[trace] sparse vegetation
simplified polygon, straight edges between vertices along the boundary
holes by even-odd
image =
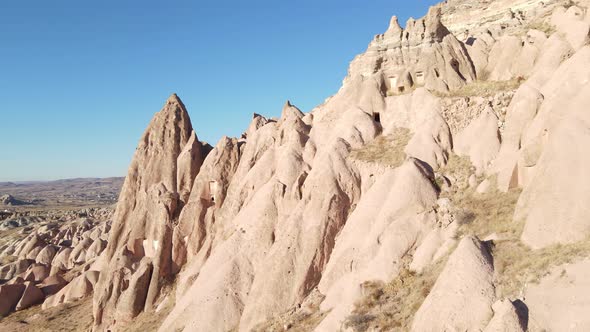
[[[496,286],[500,297],[517,297],[523,289],[527,283],[536,283],[554,267],[574,261],[578,258],[590,255],[590,239],[577,243],[565,245],[556,245],[538,250],[532,250],[519,241],[524,228],[524,221],[512,219],[521,190],[513,189],[505,193],[494,190],[484,194],[478,194],[465,186],[465,188],[441,193],[441,196],[450,198],[456,210],[456,218],[460,225],[460,236],[471,234],[475,235],[482,239],[496,233],[493,248],[494,264],[497,275]],[[467,159],[452,155],[443,172],[452,172],[456,177],[465,179],[471,171],[471,165]],[[495,183],[495,177],[489,180]]]
[[[387,284],[376,282],[365,282],[362,286],[366,296],[356,303],[355,310],[346,320],[345,327],[350,328],[357,332],[367,331],[371,327],[379,331],[406,331],[410,329],[413,317],[431,290],[446,262],[446,258],[439,260],[421,274],[416,273],[406,268],[402,268],[397,277]]]
[[[565,1],[567,2],[563,4],[564,8],[569,9],[571,7],[576,5],[576,3],[572,0],[567,0],[569,1]]]
[[[479,77],[481,79],[465,85],[459,89],[451,91],[447,93],[433,92],[433,94],[441,98],[448,97],[452,98],[459,97],[473,97],[477,96],[484,97],[492,96],[498,93],[498,92],[514,90],[520,86],[525,79],[521,77],[506,81],[490,81],[483,79],[486,77]]]
[[[547,22],[544,20],[536,20],[538,21],[534,21],[527,25],[526,29],[527,33],[530,30],[538,30],[543,32],[548,37],[552,35],[552,34],[556,32],[556,27],[551,24]]]
[[[451,155],[447,165],[438,172],[454,178],[454,186],[441,193],[441,197],[448,197],[453,205],[455,219],[460,225],[458,237],[469,235],[475,235],[482,239],[495,233],[495,238],[492,246],[496,275],[497,296],[504,298],[517,298],[527,283],[536,283],[554,267],[574,261],[578,258],[590,255],[590,239],[570,245],[557,245],[538,250],[531,250],[519,240],[525,225],[523,221],[513,221],[513,214],[521,191],[517,188],[506,193],[495,190],[480,195],[467,186],[467,179],[474,170],[467,158]],[[446,263],[447,257],[437,261],[422,273],[418,274],[405,268],[390,283],[368,282],[363,283],[364,297],[356,303],[356,308],[346,321],[345,326],[357,332],[370,330],[399,331],[406,331],[410,329],[413,317],[428,294]],[[489,181],[496,182],[493,177]]]
[[[0,257],[0,266],[1,266],[12,263],[13,262],[17,260],[17,257],[11,255],[8,255]]]
[[[41,311],[41,306],[39,305],[20,311],[14,313],[0,320],[0,331],[13,331],[18,332],[22,331],[33,332],[60,331],[86,331],[90,330],[92,323],[92,298],[88,297],[80,301],[64,304]]]
[[[580,242],[564,245],[560,244],[537,250],[531,250],[519,241],[505,241],[495,244],[494,253],[495,267],[498,274],[497,287],[500,295],[506,297],[517,297],[528,283],[538,283],[542,277],[548,274],[552,268],[564,264],[570,263],[582,257],[587,257],[590,253],[590,239]]]
[[[518,240],[522,231],[524,223],[513,221],[514,210],[521,191],[520,189],[513,189],[506,193],[497,191],[494,177],[487,179],[492,182],[490,191],[484,194],[476,193],[474,189],[467,186],[467,178],[475,171],[468,158],[462,157],[452,154],[447,163],[439,172],[445,174],[450,174],[455,180],[455,185],[448,190],[441,193],[441,197],[450,199],[453,205],[456,219],[460,225],[460,235],[473,235],[483,238],[495,233],[505,239]],[[479,177],[480,182],[484,177]]]
[[[350,155],[351,158],[361,161],[368,162],[373,162],[393,167],[396,167],[402,164],[406,157],[404,150],[411,137],[411,133],[409,129],[397,127],[399,128],[394,128],[391,134],[386,136],[381,135],[368,144],[359,149],[353,150]]]
[[[300,307],[293,308],[290,310],[254,327],[251,331],[256,332],[281,331],[286,330],[290,332],[302,332],[313,331],[327,315],[327,312],[321,312],[319,306],[324,297],[319,294],[319,292],[313,292]]]
[[[406,89],[402,92],[394,92],[393,90],[389,90],[386,92],[386,96],[388,97],[395,96],[400,96],[409,94],[413,93],[416,89],[416,87],[411,87],[413,88]]]
[[[523,223],[513,221],[513,216],[516,204],[521,191],[518,189],[513,189],[506,193],[502,193],[496,190],[492,190],[484,194],[476,194],[473,189],[466,188],[453,194],[451,200],[457,209],[458,220],[461,226],[460,231],[462,235],[472,234],[482,238],[494,233],[506,239],[517,240],[522,232],[523,227]]]
[[[140,313],[130,324],[124,326],[120,329],[125,332],[137,332],[156,331],[162,324],[165,319],[172,310],[175,304],[176,284],[172,285],[165,285],[162,291],[162,294],[168,294],[165,298],[166,303],[163,304],[159,311],[145,312]]]

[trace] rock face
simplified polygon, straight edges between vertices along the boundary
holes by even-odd
[[[89,271],[79,275],[72,280],[66,286],[62,288],[55,294],[47,298],[43,303],[42,308],[44,309],[56,306],[65,303],[73,302],[81,299],[87,297],[92,294],[97,282],[99,273],[98,271]]]
[[[21,284],[14,284],[10,285],[4,285],[0,286],[0,315],[4,316],[8,314],[15,309],[25,289],[25,286]]]
[[[499,332],[503,331],[508,332],[522,332],[527,331],[528,319],[523,319],[519,313],[517,307],[513,303],[508,300],[501,301],[497,301],[492,307],[494,311],[494,316],[483,331],[486,332]]]
[[[473,1],[475,0],[449,0],[444,2],[442,6],[443,18],[443,22],[455,35],[467,38],[471,35],[477,35],[483,31],[489,31],[493,34],[496,35],[506,30],[510,33],[517,31],[530,20],[543,13],[550,12],[557,5],[565,2],[562,1],[520,0]]]
[[[26,203],[16,199],[16,198],[9,194],[5,194],[5,195],[0,196],[0,204],[10,206],[21,205]]]
[[[355,58],[339,92],[307,115],[287,101],[278,120],[270,120],[256,114],[241,139],[223,137],[207,155],[192,128],[182,104],[173,96],[148,127],[135,155],[119,203],[107,248],[101,257],[105,262],[94,296],[95,330],[113,329],[129,323],[142,311],[149,311],[168,296],[162,289],[162,280],[177,279],[176,304],[161,326],[159,331],[247,331],[302,304],[314,291],[324,295],[318,309],[327,313],[315,329],[322,332],[340,329],[362,296],[362,282],[392,280],[403,267],[424,272],[453,248],[461,234],[451,212],[442,209],[435,172],[444,168],[452,153],[468,156],[477,174],[470,174],[470,185],[477,195],[488,195],[495,185],[504,190],[524,186],[522,216],[530,212],[534,199],[524,200],[535,171],[543,168],[543,155],[552,149],[537,140],[544,109],[554,104],[549,80],[560,66],[566,52],[576,47],[562,35],[546,36],[543,32],[524,28],[526,21],[546,14],[549,9],[505,18],[510,31],[525,31],[521,37],[494,30],[469,38],[457,38],[445,25],[442,15],[459,2],[433,7],[425,18],[409,21],[403,30],[394,16],[386,33],[376,36],[365,53]],[[474,330],[527,330],[517,302],[496,298],[493,260],[489,244],[468,235],[461,240],[430,293],[414,317],[413,331]],[[359,163],[350,160],[350,151],[364,148],[380,134],[394,135],[400,127],[409,131],[408,142],[400,148],[408,160],[391,168]],[[530,78],[521,88],[486,99],[453,99],[451,108],[432,93],[452,93],[477,80],[516,80]],[[498,183],[477,178],[497,173]],[[465,107],[474,112],[462,118],[458,115]]]
[[[13,234],[8,240],[3,237],[2,252],[2,259],[12,257],[13,262],[0,266],[0,283],[2,283],[6,293],[2,293],[1,297],[7,296],[2,306],[2,315],[6,315],[15,310],[22,310],[43,303],[44,308],[82,298],[91,294],[92,289],[79,293],[75,296],[69,296],[68,290],[74,288],[79,276],[85,274],[92,274],[98,277],[98,270],[97,258],[102,252],[110,226],[109,213],[99,209],[89,209],[83,214],[87,217],[79,218],[79,214],[70,215],[66,213],[54,218],[38,218],[33,223],[14,227],[21,227],[20,232]],[[54,296],[64,289],[61,296]]]
[[[492,317],[492,305],[495,301],[495,291],[493,281],[493,259],[485,244],[474,238],[465,237],[459,244],[456,250],[450,257],[445,267],[430,293],[415,315],[411,331],[438,331],[453,330],[474,331],[484,329]],[[469,308],[469,315],[464,315],[463,308]]]
[[[337,330],[344,320],[352,311],[361,293],[360,286],[364,280],[374,280],[389,281],[402,266],[399,263],[407,251],[411,249],[430,229],[435,228],[434,214],[429,212],[436,200],[437,194],[430,179],[434,176],[418,160],[411,159],[394,171],[390,171],[365,194],[366,199],[361,200],[349,218],[335,244],[334,250],[319,283],[319,289],[327,298],[322,302],[321,309],[329,313],[317,328],[320,331],[328,331]]]
[[[149,309],[159,291],[160,279],[170,276],[172,265],[172,236],[173,220],[176,219],[182,207],[178,189],[185,190],[190,184],[192,175],[197,173],[203,157],[200,153],[199,144],[193,131],[188,114],[183,104],[176,95],[172,95],[166,102],[163,109],[155,115],[140,141],[121,192],[104,257],[105,263],[96,288],[94,303],[95,328],[106,329],[114,323],[117,304],[134,269],[128,266],[144,257],[149,257],[153,265],[153,272],[149,284],[147,298],[143,304],[135,303],[140,298],[146,298],[144,293],[126,294],[126,301],[132,303],[134,308],[145,305]]]
[[[432,8],[423,19],[410,19],[402,30],[395,16],[386,32],[375,37],[366,52],[354,58],[339,93],[306,114],[287,100],[279,118],[269,119],[255,113],[241,138],[222,137],[214,147],[199,141],[183,103],[173,94],[150,123],[138,144],[111,223],[84,217],[65,226],[46,224],[14,241],[0,244],[2,254],[13,258],[0,269],[0,315],[42,302],[45,309],[93,295],[94,332],[123,330],[142,313],[161,312],[168,304],[173,308],[157,326],[160,331],[240,331],[290,329],[296,317],[308,324],[300,330],[333,331],[352,329],[350,321],[367,323],[366,329],[380,330],[378,318],[364,312],[366,301],[387,309],[391,298],[378,293],[367,301],[366,284],[388,285],[391,280],[436,280],[433,287],[406,290],[421,301],[404,306],[405,329],[416,331],[465,331],[588,330],[584,300],[573,295],[586,289],[583,279],[587,261],[566,266],[567,283],[554,275],[542,276],[540,286],[521,285],[521,294],[502,295],[506,266],[494,266],[494,255],[506,255],[506,243],[534,258],[552,257],[552,244],[564,244],[572,252],[586,254],[589,231],[590,184],[586,175],[590,127],[590,50],[587,25],[590,19],[586,5],[561,7],[559,1],[451,0]],[[512,223],[506,215],[502,191],[516,196],[522,188]],[[266,324],[286,317],[292,320],[271,329]],[[399,319],[394,311],[380,317]],[[471,208],[483,210],[468,216]]]
[[[525,293],[526,302],[529,310],[530,317],[529,330],[536,330],[545,329],[551,331],[556,331],[564,329],[574,331],[584,331],[590,329],[590,320],[582,313],[587,311],[590,304],[587,299],[581,294],[587,294],[590,288],[587,277],[590,267],[590,261],[587,259],[574,263],[556,267],[549,272],[551,273],[542,278],[538,284],[530,284]]]
[[[519,161],[518,176],[519,183],[524,183],[524,190],[519,201],[515,218],[527,221],[521,240],[534,248],[544,247],[558,243],[570,243],[582,240],[590,235],[590,226],[587,216],[590,211],[587,203],[590,198],[590,183],[582,180],[584,165],[590,161],[587,153],[581,148],[590,141],[590,117],[586,107],[590,101],[590,72],[589,66],[590,46],[585,46],[570,59],[563,63],[555,73],[552,80],[543,87],[546,97],[539,112],[526,132]],[[569,169],[565,174],[562,169]]]
[[[45,295],[33,282],[30,281],[25,283],[25,287],[24,291],[20,300],[16,306],[16,310],[22,310],[27,308],[33,305],[43,302]]]
[[[495,159],[500,148],[500,140],[498,128],[498,118],[489,108],[462,131],[458,134],[455,143],[455,152],[459,155],[468,156],[475,167],[477,172],[481,175],[489,166],[490,162]]]
[[[406,28],[402,30],[395,15],[391,20],[390,25],[386,32],[375,37],[364,54],[356,57],[352,62],[349,69],[349,74],[345,81],[345,86],[357,80],[374,80],[382,93],[392,95],[401,94],[411,91],[414,87],[423,86],[435,91],[446,92],[460,87],[476,78],[473,66],[463,45],[447,29],[441,22],[441,12],[439,7],[432,7],[428,14],[423,18],[418,20],[410,19],[406,24]]]

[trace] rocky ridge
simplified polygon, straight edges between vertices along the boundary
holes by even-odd
[[[38,290],[51,281],[68,285],[43,301],[43,308],[93,294],[93,331],[121,331],[147,315],[162,315],[159,331],[343,330],[494,331],[589,330],[590,322],[584,315],[570,316],[564,307],[581,312],[589,307],[574,296],[588,285],[579,276],[587,272],[590,192],[585,176],[585,143],[589,138],[590,119],[586,110],[590,96],[590,15],[587,3],[524,1],[448,1],[432,8],[424,18],[409,21],[403,30],[394,16],[386,32],[375,37],[364,54],[355,57],[339,92],[308,114],[287,101],[277,121],[256,114],[241,139],[224,137],[213,148],[199,141],[179,96],[172,95],[145,130],[134,156],[109,229],[108,223],[73,222],[69,229],[39,229],[8,250],[20,260],[5,266],[7,283],[0,287],[6,309],[4,314],[42,301]],[[401,141],[400,132],[409,132],[395,164],[353,159],[351,154],[379,141],[383,152],[391,152],[386,139]],[[72,240],[66,260],[38,242],[62,245],[63,240]],[[538,20],[552,28],[545,31],[526,28]],[[50,271],[26,263],[34,254]],[[520,13],[501,16],[511,7]],[[475,31],[472,27],[476,21],[486,21]],[[542,294],[552,295],[543,303]]]

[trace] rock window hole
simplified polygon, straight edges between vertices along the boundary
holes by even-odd
[[[373,120],[378,123],[381,123],[380,113],[378,112],[373,112]]]

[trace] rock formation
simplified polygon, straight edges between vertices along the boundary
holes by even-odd
[[[493,281],[493,259],[485,244],[474,238],[466,237],[459,243],[457,248],[450,257],[444,269],[441,273],[432,289],[415,315],[411,331],[429,331],[460,330],[469,331],[482,330],[492,318],[492,306],[495,296]],[[469,308],[469,316],[464,313],[464,308]]]
[[[94,332],[123,330],[141,315],[162,315],[158,331],[214,331],[337,330],[487,331],[586,330],[590,321],[582,312],[588,306],[574,294],[587,288],[583,280],[588,255],[590,184],[585,174],[590,140],[590,52],[588,3],[571,4],[564,1],[450,0],[431,8],[425,18],[409,20],[403,29],[394,16],[385,33],[375,36],[364,53],[353,59],[339,93],[306,114],[287,100],[278,119],[268,119],[255,113],[241,138],[222,137],[213,148],[199,141],[183,103],[173,94],[150,123],[137,146],[111,224],[78,219],[67,227],[48,226],[3,246],[2,251],[17,258],[0,268],[0,315],[42,302],[45,309],[93,295]]]
[[[172,271],[172,237],[174,222],[183,206],[178,190],[184,195],[193,175],[197,173],[203,157],[200,153],[200,145],[193,131],[187,111],[178,97],[174,94],[169,98],[161,111],[156,114],[140,140],[123,186],[113,219],[113,223],[103,260],[102,272],[96,286],[94,301],[95,326],[106,329],[115,322],[117,311],[128,312],[130,320],[137,312],[136,307],[141,306],[148,310],[152,309],[154,299],[158,294],[163,278],[169,277]],[[130,281],[142,282],[144,291],[147,285],[147,295],[136,292],[136,287],[128,288]],[[138,263],[145,256],[151,261],[150,272],[146,274],[146,265]],[[132,308],[118,306],[120,299]],[[145,281],[146,276],[150,283]]]
[[[5,194],[5,195],[0,196],[0,204],[10,206],[21,205],[26,203],[24,202],[19,200],[9,194]]]
[[[80,292],[70,290],[77,287],[80,273],[98,275],[100,268],[100,262],[99,257],[104,249],[110,226],[109,215],[100,211],[97,215],[90,213],[89,218],[85,218],[69,220],[45,221],[23,230],[23,235],[5,239],[2,248],[2,257],[10,257],[15,261],[0,266],[0,282],[3,289],[0,302],[0,314],[4,316],[15,310],[23,310],[34,305],[43,304],[43,308],[53,307],[58,304],[69,302],[91,295],[93,290],[92,285]]]

